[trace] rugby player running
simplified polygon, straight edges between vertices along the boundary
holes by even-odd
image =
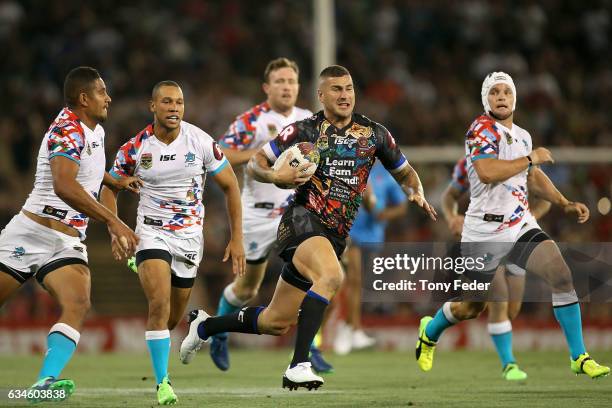
[[[295,199],[281,218],[277,236],[280,254],[285,263],[271,302],[267,307],[245,307],[234,314],[212,317],[201,310],[191,312],[189,333],[181,345],[181,360],[188,361],[207,338],[221,332],[239,332],[260,334],[283,335],[297,322],[297,336],[292,360],[283,377],[283,387],[316,389],[324,383],[323,378],[313,373],[308,358],[310,346],[321,324],[325,310],[342,283],[344,275],[338,259],[344,249],[346,239],[361,202],[371,168],[377,157],[402,187],[409,200],[422,208],[432,219],[436,220],[436,213],[426,200],[418,175],[408,163],[389,131],[380,124],[353,112],[355,97],[353,82],[349,71],[342,66],[334,65],[323,69],[319,76],[318,97],[324,108],[312,117],[290,125],[280,132],[278,137],[268,143],[250,160],[248,169],[258,181],[277,184],[297,186]],[[299,142],[312,142],[319,151],[321,159],[315,173],[310,178],[301,175],[301,171],[314,164],[310,163],[293,168],[288,163],[273,171],[272,165],[284,150]]]

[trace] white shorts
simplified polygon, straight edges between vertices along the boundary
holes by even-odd
[[[276,216],[273,218],[266,216],[271,211],[267,210],[260,211],[252,209],[244,208],[243,223],[243,234],[245,254],[247,262],[254,263],[261,263],[267,258],[275,243],[276,243],[278,227],[282,216]]]
[[[518,266],[510,261],[505,259],[521,236],[528,231],[532,229],[541,229],[534,217],[529,217],[527,220],[512,227],[498,232],[480,232],[471,225],[464,225],[461,241],[461,254],[463,257],[476,258],[484,258],[482,272],[494,271],[501,262],[505,264],[508,272],[517,276],[521,276],[525,274],[524,268]],[[489,224],[486,229],[490,229]]]
[[[179,287],[193,287],[193,281],[197,274],[198,268],[203,256],[203,236],[201,233],[193,237],[185,238],[174,237],[165,232],[147,225],[137,226],[136,233],[140,240],[136,252],[136,259],[137,265],[147,259],[161,259],[166,261],[170,264],[172,276],[172,285]]]
[[[52,271],[64,266],[74,264],[88,265],[87,247],[79,239],[41,225],[21,213],[15,215],[0,234],[0,265],[0,270],[11,275],[22,284],[34,275],[41,284],[45,276]]]

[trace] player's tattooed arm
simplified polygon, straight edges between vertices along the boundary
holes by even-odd
[[[271,164],[268,159],[263,150],[259,150],[249,161],[247,167],[247,171],[250,176],[254,177],[257,181],[261,182],[270,183],[275,183],[275,178],[274,171]]]
[[[407,196],[409,201],[415,203],[425,211],[432,220],[437,220],[437,214],[433,206],[432,206],[426,201],[423,188],[419,177],[415,170],[408,164],[400,170],[392,174]]]
[[[289,164],[293,156],[289,156],[285,163],[276,170],[273,169],[271,164],[262,148],[251,158],[248,164],[247,169],[248,174],[255,178],[255,180],[266,183],[272,183],[282,188],[286,186],[294,187],[308,181],[309,176],[300,175],[302,171],[312,165],[312,163],[303,164],[297,167],[291,167]]]
[[[530,171],[528,178],[528,191],[535,196],[547,201],[562,208],[566,214],[576,214],[579,223],[584,223],[589,219],[590,213],[588,207],[582,203],[569,201],[554,185],[545,173],[540,168],[536,167]]]

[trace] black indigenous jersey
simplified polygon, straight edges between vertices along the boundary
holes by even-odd
[[[370,171],[377,157],[388,171],[396,172],[407,166],[407,161],[389,131],[383,126],[359,114],[353,114],[352,121],[346,127],[339,129],[332,125],[324,116],[322,110],[310,118],[296,122],[284,128],[277,137],[264,146],[264,152],[273,163],[284,150],[299,142],[311,142],[316,146],[320,154],[320,161],[315,173],[309,181],[296,189],[294,205],[302,205],[317,216],[326,227],[340,235],[347,236],[362,200],[362,194],[365,189]]]

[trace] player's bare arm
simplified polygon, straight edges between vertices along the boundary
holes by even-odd
[[[256,154],[259,149],[248,149],[240,150],[229,148],[221,148],[221,149],[232,166],[238,166],[249,162],[250,159]]]
[[[143,184],[141,180],[137,177],[126,177],[118,179],[114,178],[107,172],[105,172],[102,184],[107,187],[116,191],[128,190],[134,193],[139,194],[140,188]]]
[[[287,188],[286,186],[297,186],[309,180],[310,176],[304,176],[302,172],[315,164],[311,163],[303,164],[297,167],[291,167],[289,163],[291,160],[287,160],[278,170],[274,170],[262,148],[250,160],[247,167],[247,172],[259,182],[272,183],[280,187]]]
[[[74,209],[92,218],[107,224],[110,233],[118,238],[125,253],[133,253],[138,243],[138,238],[134,232],[119,219],[106,207],[98,202],[90,196],[76,180],[77,174],[80,166],[70,159],[58,156],[50,160],[51,171],[53,176],[53,187],[57,196]]]
[[[458,213],[458,201],[464,193],[457,189],[451,184],[449,184],[442,195],[442,211],[449,228],[454,235],[460,235],[463,227],[464,216]]]
[[[532,214],[537,220],[541,219],[550,209],[552,205],[549,201],[536,197],[530,196],[529,199],[529,207]]]
[[[473,165],[479,178],[482,183],[487,184],[499,182],[503,181],[527,169],[530,165],[550,164],[554,163],[551,153],[548,149],[541,147],[533,150],[528,156],[526,156],[511,160],[504,160],[493,158],[485,158],[473,161]]]
[[[545,173],[540,169],[536,167],[531,170],[528,177],[528,191],[536,196],[562,208],[566,214],[575,214],[578,219],[578,223],[584,223],[589,219],[590,213],[585,204],[578,202],[569,201],[555,186]]]
[[[458,200],[462,197],[463,193],[455,188],[450,184],[449,184],[443,193],[442,198],[442,211],[443,215],[448,223],[454,217],[459,216],[458,209]]]
[[[246,261],[243,244],[242,219],[242,207],[239,186],[236,178],[231,166],[226,166],[225,168],[213,176],[215,180],[225,194],[230,221],[230,230],[231,236],[229,244],[226,248],[223,260],[225,263],[231,256],[233,272],[237,275],[243,276],[246,269]]]
[[[103,185],[100,194],[100,200],[101,204],[107,208],[117,217],[117,201],[119,190],[116,190]],[[117,235],[110,232],[109,229],[109,233],[111,237],[111,251],[113,255],[116,260],[120,260],[124,258],[131,256],[122,246],[121,241]]]
[[[409,201],[415,203],[425,211],[433,221],[437,220],[437,214],[433,206],[432,206],[426,201],[423,188],[419,177],[415,170],[409,164],[397,172],[392,174],[407,196]]]

